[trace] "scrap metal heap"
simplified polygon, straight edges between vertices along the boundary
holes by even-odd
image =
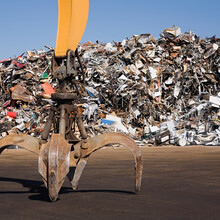
[[[108,116],[114,111],[118,117],[122,118],[126,129],[120,129],[131,136],[140,143],[145,144],[165,144],[192,145],[197,144],[220,145],[220,131],[219,127],[220,105],[220,39],[215,37],[202,39],[192,32],[181,33],[181,29],[175,26],[162,31],[160,39],[156,40],[149,34],[135,35],[121,42],[104,44],[100,42],[81,45],[80,50],[87,67],[87,90],[97,99],[96,103],[100,103],[105,105],[104,109],[99,105],[98,110]],[[100,124],[107,123],[102,118]],[[118,129],[117,125],[113,124],[113,129]],[[100,132],[100,126],[94,130]],[[110,128],[108,124],[103,130]],[[92,108],[92,104],[86,108]]]
[[[109,131],[115,131],[127,134],[132,137],[140,144],[185,144],[189,145],[196,144],[220,145],[220,137],[219,121],[220,97],[219,79],[220,67],[220,41],[217,37],[205,38],[200,38],[192,32],[181,33],[178,27],[163,30],[160,38],[156,41],[151,34],[136,35],[121,42],[104,44],[100,42],[80,44],[78,50],[86,76],[77,76],[80,83],[78,87],[83,98],[77,103],[88,135],[92,136]],[[3,60],[0,64],[1,90],[1,104],[2,108],[0,114],[1,119],[0,132],[2,137],[8,134],[18,134],[27,133],[35,137],[41,137],[43,128],[49,113],[50,103],[54,102],[50,98],[52,91],[48,89],[49,83],[52,89],[58,88],[58,81],[52,77],[51,68],[52,50],[47,51],[28,51],[22,56],[12,59]],[[80,69],[80,64],[76,60],[76,68]]]

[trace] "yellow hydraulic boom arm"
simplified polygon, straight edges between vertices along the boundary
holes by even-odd
[[[70,50],[75,51],[83,35],[86,25],[88,16],[89,6],[89,0],[58,0],[59,7],[58,18],[57,38],[56,42],[55,57],[65,57],[68,50]]]

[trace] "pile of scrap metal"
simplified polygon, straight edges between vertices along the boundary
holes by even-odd
[[[76,63],[77,68],[83,65],[86,75],[80,91],[83,99],[77,104],[82,115],[86,130],[89,136],[103,133],[107,131],[115,131],[128,134],[140,144],[176,144],[181,146],[196,144],[220,145],[220,137],[219,119],[220,113],[220,89],[219,85],[220,75],[220,39],[214,37],[202,39],[192,32],[182,33],[179,27],[174,27],[163,30],[158,41],[149,34],[135,35],[121,42],[107,43],[100,42],[80,44],[78,48],[79,53],[82,58],[82,64]],[[35,137],[41,137],[43,126],[49,114],[50,103],[52,105],[51,95],[58,86],[58,81],[51,76],[51,68],[52,50],[47,51],[28,51],[19,57],[0,61],[1,103],[2,108],[0,114],[1,119],[0,132],[2,137],[8,134],[16,134],[27,133]]]

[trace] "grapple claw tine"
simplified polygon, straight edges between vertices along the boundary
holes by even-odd
[[[135,191],[138,192],[140,191],[141,187],[142,172],[143,168],[143,161],[142,156],[137,156],[135,162],[136,160],[135,172],[136,172],[135,187]]]
[[[12,134],[14,135],[9,135],[0,139],[0,154],[2,153],[4,149],[5,149],[9,146],[14,145],[18,146],[27,150],[33,152],[37,154],[39,154],[40,147],[43,142],[42,140],[36,138],[29,135],[23,134]]]
[[[39,157],[38,169],[48,189],[51,201],[56,201],[58,196],[58,194],[67,174],[68,174],[69,170],[69,164],[70,150],[71,146],[64,138],[62,134],[52,134],[51,141],[46,144],[42,146]]]
[[[81,142],[81,157],[83,158],[87,157],[93,152],[109,144],[119,144],[127,147],[131,152],[134,157],[135,163],[135,191],[139,193],[141,186],[142,175],[143,165],[143,161],[141,152],[139,147],[138,146],[132,139],[125,135],[118,133],[113,132],[109,132],[109,133],[102,134],[94,137],[88,138],[88,139]]]
[[[74,170],[73,168],[71,172],[73,172],[72,175],[68,175],[70,181],[72,186],[73,190],[76,190],[78,187],[79,181],[83,171],[87,163],[88,159],[88,157],[86,158],[81,158],[78,162],[76,166]]]

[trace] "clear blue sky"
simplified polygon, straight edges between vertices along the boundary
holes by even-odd
[[[90,11],[86,30],[81,42],[94,41],[99,40],[104,42],[121,41],[127,37],[131,37],[133,34],[150,33],[157,39],[160,33],[166,28],[175,25],[179,26],[183,32],[191,30],[201,37],[210,37],[214,35],[220,38],[220,0],[90,0]],[[37,49],[43,49],[45,44],[50,46],[55,47],[56,38],[57,18],[58,9],[57,0],[2,0],[0,6],[0,60],[6,58],[18,56],[27,50]]]

